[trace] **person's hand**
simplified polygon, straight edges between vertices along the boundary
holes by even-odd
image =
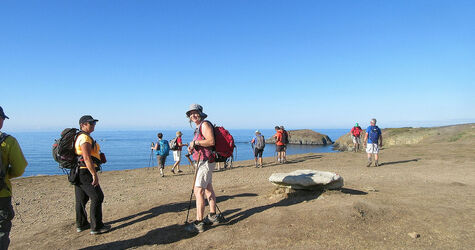
[[[95,187],[99,185],[99,181],[98,178],[97,173],[96,173],[92,175],[93,179],[92,184],[91,182],[92,186],[93,186]]]

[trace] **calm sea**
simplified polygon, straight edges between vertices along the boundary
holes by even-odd
[[[148,167],[151,153],[150,146],[152,141],[156,142],[156,137],[157,131],[95,131],[92,135],[95,140],[100,144],[102,152],[106,154],[108,162],[102,166],[104,171],[132,169],[139,168]],[[55,139],[59,138],[59,132],[26,132],[8,133],[17,138],[22,148],[24,154],[29,164],[23,176],[48,175],[64,174],[53,159],[50,150]],[[246,160],[253,159],[252,149],[249,143],[255,131],[242,129],[243,130],[229,130],[235,139],[237,148],[237,154],[235,151],[235,160]],[[289,155],[293,154],[334,152],[330,146],[289,145],[287,151]],[[316,129],[315,131],[329,136],[334,141],[347,132],[347,129]],[[274,144],[267,144],[264,153],[264,157],[274,156],[275,147]],[[193,133],[192,129],[183,131],[183,137],[184,144],[192,140]],[[164,135],[164,139],[170,140],[175,137],[175,130],[161,131]],[[274,130],[260,130],[266,139],[274,134]],[[171,151],[165,165],[171,165],[174,163]],[[152,158],[152,166],[156,165],[155,153]],[[188,164],[187,160],[182,156],[182,164]]]

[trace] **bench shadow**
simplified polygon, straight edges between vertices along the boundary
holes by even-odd
[[[271,208],[278,207],[289,206],[308,201],[316,199],[325,192],[323,191],[311,191],[299,190],[289,194],[286,198],[285,198],[277,202],[270,204],[252,208],[240,212],[232,215],[226,218],[227,223],[221,226],[233,225],[239,222],[248,218],[253,215],[260,213]]]
[[[383,166],[388,165],[398,164],[412,162],[416,162],[420,160],[420,158],[415,158],[417,159],[405,160],[400,161],[388,162],[383,162],[379,164],[379,166]]]

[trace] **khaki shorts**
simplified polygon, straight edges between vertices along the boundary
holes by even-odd
[[[366,150],[367,153],[374,154],[378,154],[379,150],[378,144],[372,143],[367,143]]]
[[[173,153],[174,161],[177,162],[181,160],[181,150],[177,150],[173,151]]]
[[[216,163],[210,163],[207,161],[200,161],[199,164],[195,183],[195,187],[207,188],[208,185],[212,183],[212,173],[214,170]]]
[[[359,137],[355,137],[354,135],[350,136],[352,137],[352,140],[354,144],[361,144],[361,138]]]

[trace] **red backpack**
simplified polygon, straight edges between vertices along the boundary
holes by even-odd
[[[233,136],[224,128],[225,127],[212,125],[215,139],[215,142],[214,151],[216,155],[216,162],[222,162],[226,161],[227,158],[232,156],[235,147],[234,140]],[[201,125],[200,128],[200,132],[202,135],[201,130]],[[211,122],[207,121],[208,122],[211,124]]]

